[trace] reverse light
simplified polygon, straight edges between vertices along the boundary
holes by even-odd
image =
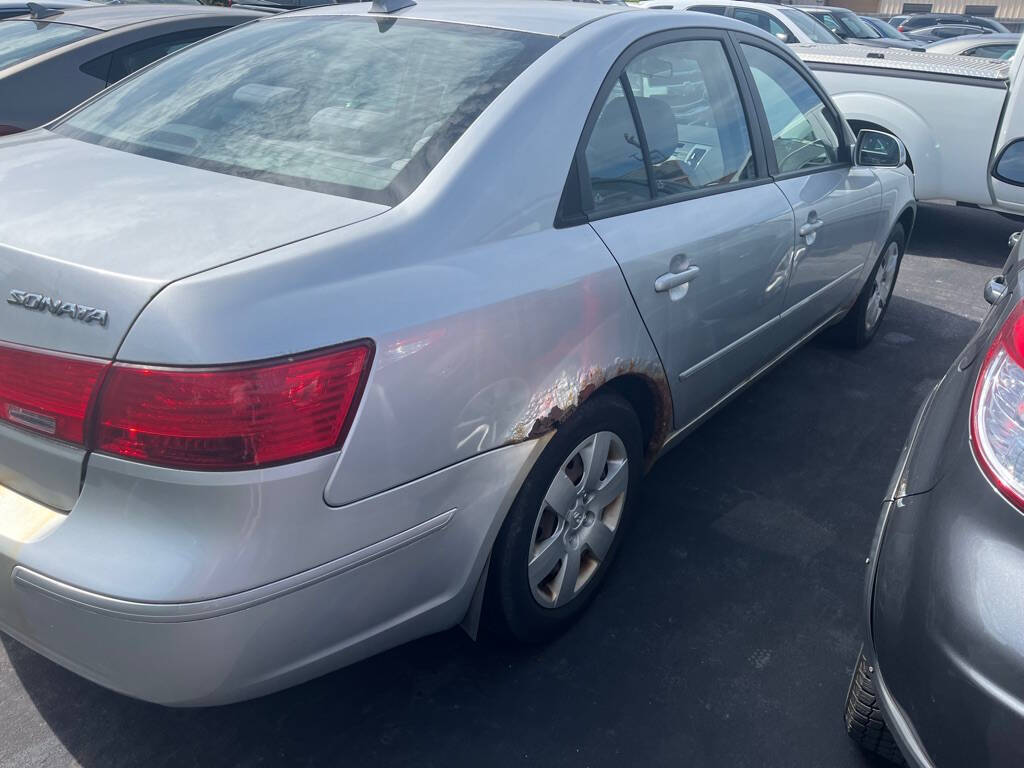
[[[1013,504],[1024,509],[1024,303],[1020,303],[1010,313],[987,353],[974,392],[971,413],[971,442],[980,465],[990,479]]]
[[[29,348],[0,344],[0,420],[34,432],[79,445],[84,445],[87,418],[109,364],[105,362],[52,353],[45,353]]]
[[[138,461],[185,469],[206,470],[250,469],[314,456],[341,447],[362,389],[372,354],[370,343],[359,343],[310,355],[235,367],[200,369],[176,369],[120,364],[112,365],[100,397],[94,443],[95,450]]]

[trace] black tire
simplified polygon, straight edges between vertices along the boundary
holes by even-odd
[[[493,546],[484,602],[484,622],[487,633],[492,639],[523,642],[539,642],[563,631],[576,620],[596,594],[610,567],[622,540],[631,502],[642,478],[643,450],[642,430],[636,414],[627,401],[615,394],[608,393],[594,396],[585,402],[556,432],[529,473],[509,511]],[[533,550],[539,514],[549,488],[565,462],[574,456],[578,446],[589,437],[602,432],[613,432],[625,448],[628,476],[625,497],[622,502],[610,548],[590,577],[566,604],[555,607],[545,607],[535,598],[528,574],[528,557]]]
[[[833,339],[842,345],[857,349],[863,348],[873,339],[882,323],[889,306],[894,287],[897,280],[906,244],[905,234],[902,225],[897,224],[890,235],[877,258],[873,268],[854,305],[847,314],[832,330],[831,335]],[[890,283],[881,314],[869,328],[868,324],[868,308],[874,291],[876,276],[882,267],[884,256],[894,242],[897,246],[898,252],[895,270]]]
[[[862,749],[876,754],[898,765],[907,765],[894,738],[885,724],[873,683],[873,671],[863,655],[859,655],[847,697],[844,717],[848,734]]]

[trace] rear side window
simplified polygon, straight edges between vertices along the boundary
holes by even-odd
[[[718,15],[725,15],[726,10],[724,6],[702,5],[688,7],[687,10],[692,11],[710,13]]]
[[[71,116],[53,129],[62,134],[113,148],[219,172],[394,205],[413,190],[482,111],[520,73],[555,42],[554,38],[510,31],[417,20],[338,16],[279,18],[248,25],[189,49],[125,82]]]
[[[9,19],[0,24],[0,69],[13,66],[60,47],[96,34],[96,30],[67,24],[31,21],[18,19]]]
[[[771,133],[773,148],[779,173],[790,173],[810,170],[838,163],[840,143],[837,130],[830,111],[804,78],[793,66],[778,56],[756,46],[741,44],[741,48],[752,73],[756,89],[761,100]]]
[[[725,50],[718,40],[694,40],[664,44],[637,55],[626,67],[623,77],[610,94],[594,126],[585,154],[593,204],[591,210],[598,213],[645,202],[654,197],[669,197],[754,178],[756,174],[745,113]],[[637,131],[636,117],[643,132]]]

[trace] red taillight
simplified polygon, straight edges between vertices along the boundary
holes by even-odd
[[[1014,308],[987,352],[974,392],[971,417],[971,442],[980,465],[995,485],[1017,506],[1024,508],[1024,302]]]
[[[101,395],[96,427],[95,449],[130,459],[177,468],[204,470],[248,469],[305,458],[340,447],[363,384],[371,355],[370,344],[358,344],[309,356],[248,366],[216,369],[172,369],[116,364],[111,369]]]
[[[0,420],[65,441],[82,445],[85,441],[85,427],[89,411],[109,364],[102,362],[70,356],[39,352],[28,348],[0,345]]]
[[[372,357],[372,344],[365,341],[312,354],[245,365],[202,369],[152,367],[104,362],[0,344],[0,420],[48,436],[126,458],[176,468],[204,470],[248,469],[305,458],[338,448],[342,444],[363,387]]]
[[[906,31],[903,26],[904,25],[899,25],[896,30],[902,33]]]

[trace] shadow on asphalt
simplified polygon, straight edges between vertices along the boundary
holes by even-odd
[[[426,638],[301,686],[254,702],[207,710],[170,710],[120,697],[65,671],[6,637],[0,638],[24,691],[68,752],[83,766],[307,764],[370,766],[532,765],[873,766],[845,737],[840,713],[859,642],[863,563],[883,493],[916,408],[976,327],[975,321],[897,295],[874,344],[859,352],[836,349],[824,340],[813,341],[736,400],[653,468],[641,492],[628,537],[598,599],[575,627],[548,645],[512,651],[476,646],[457,629]],[[1003,264],[1011,222],[970,211],[925,209],[911,249],[916,254],[963,255],[976,264]]]

